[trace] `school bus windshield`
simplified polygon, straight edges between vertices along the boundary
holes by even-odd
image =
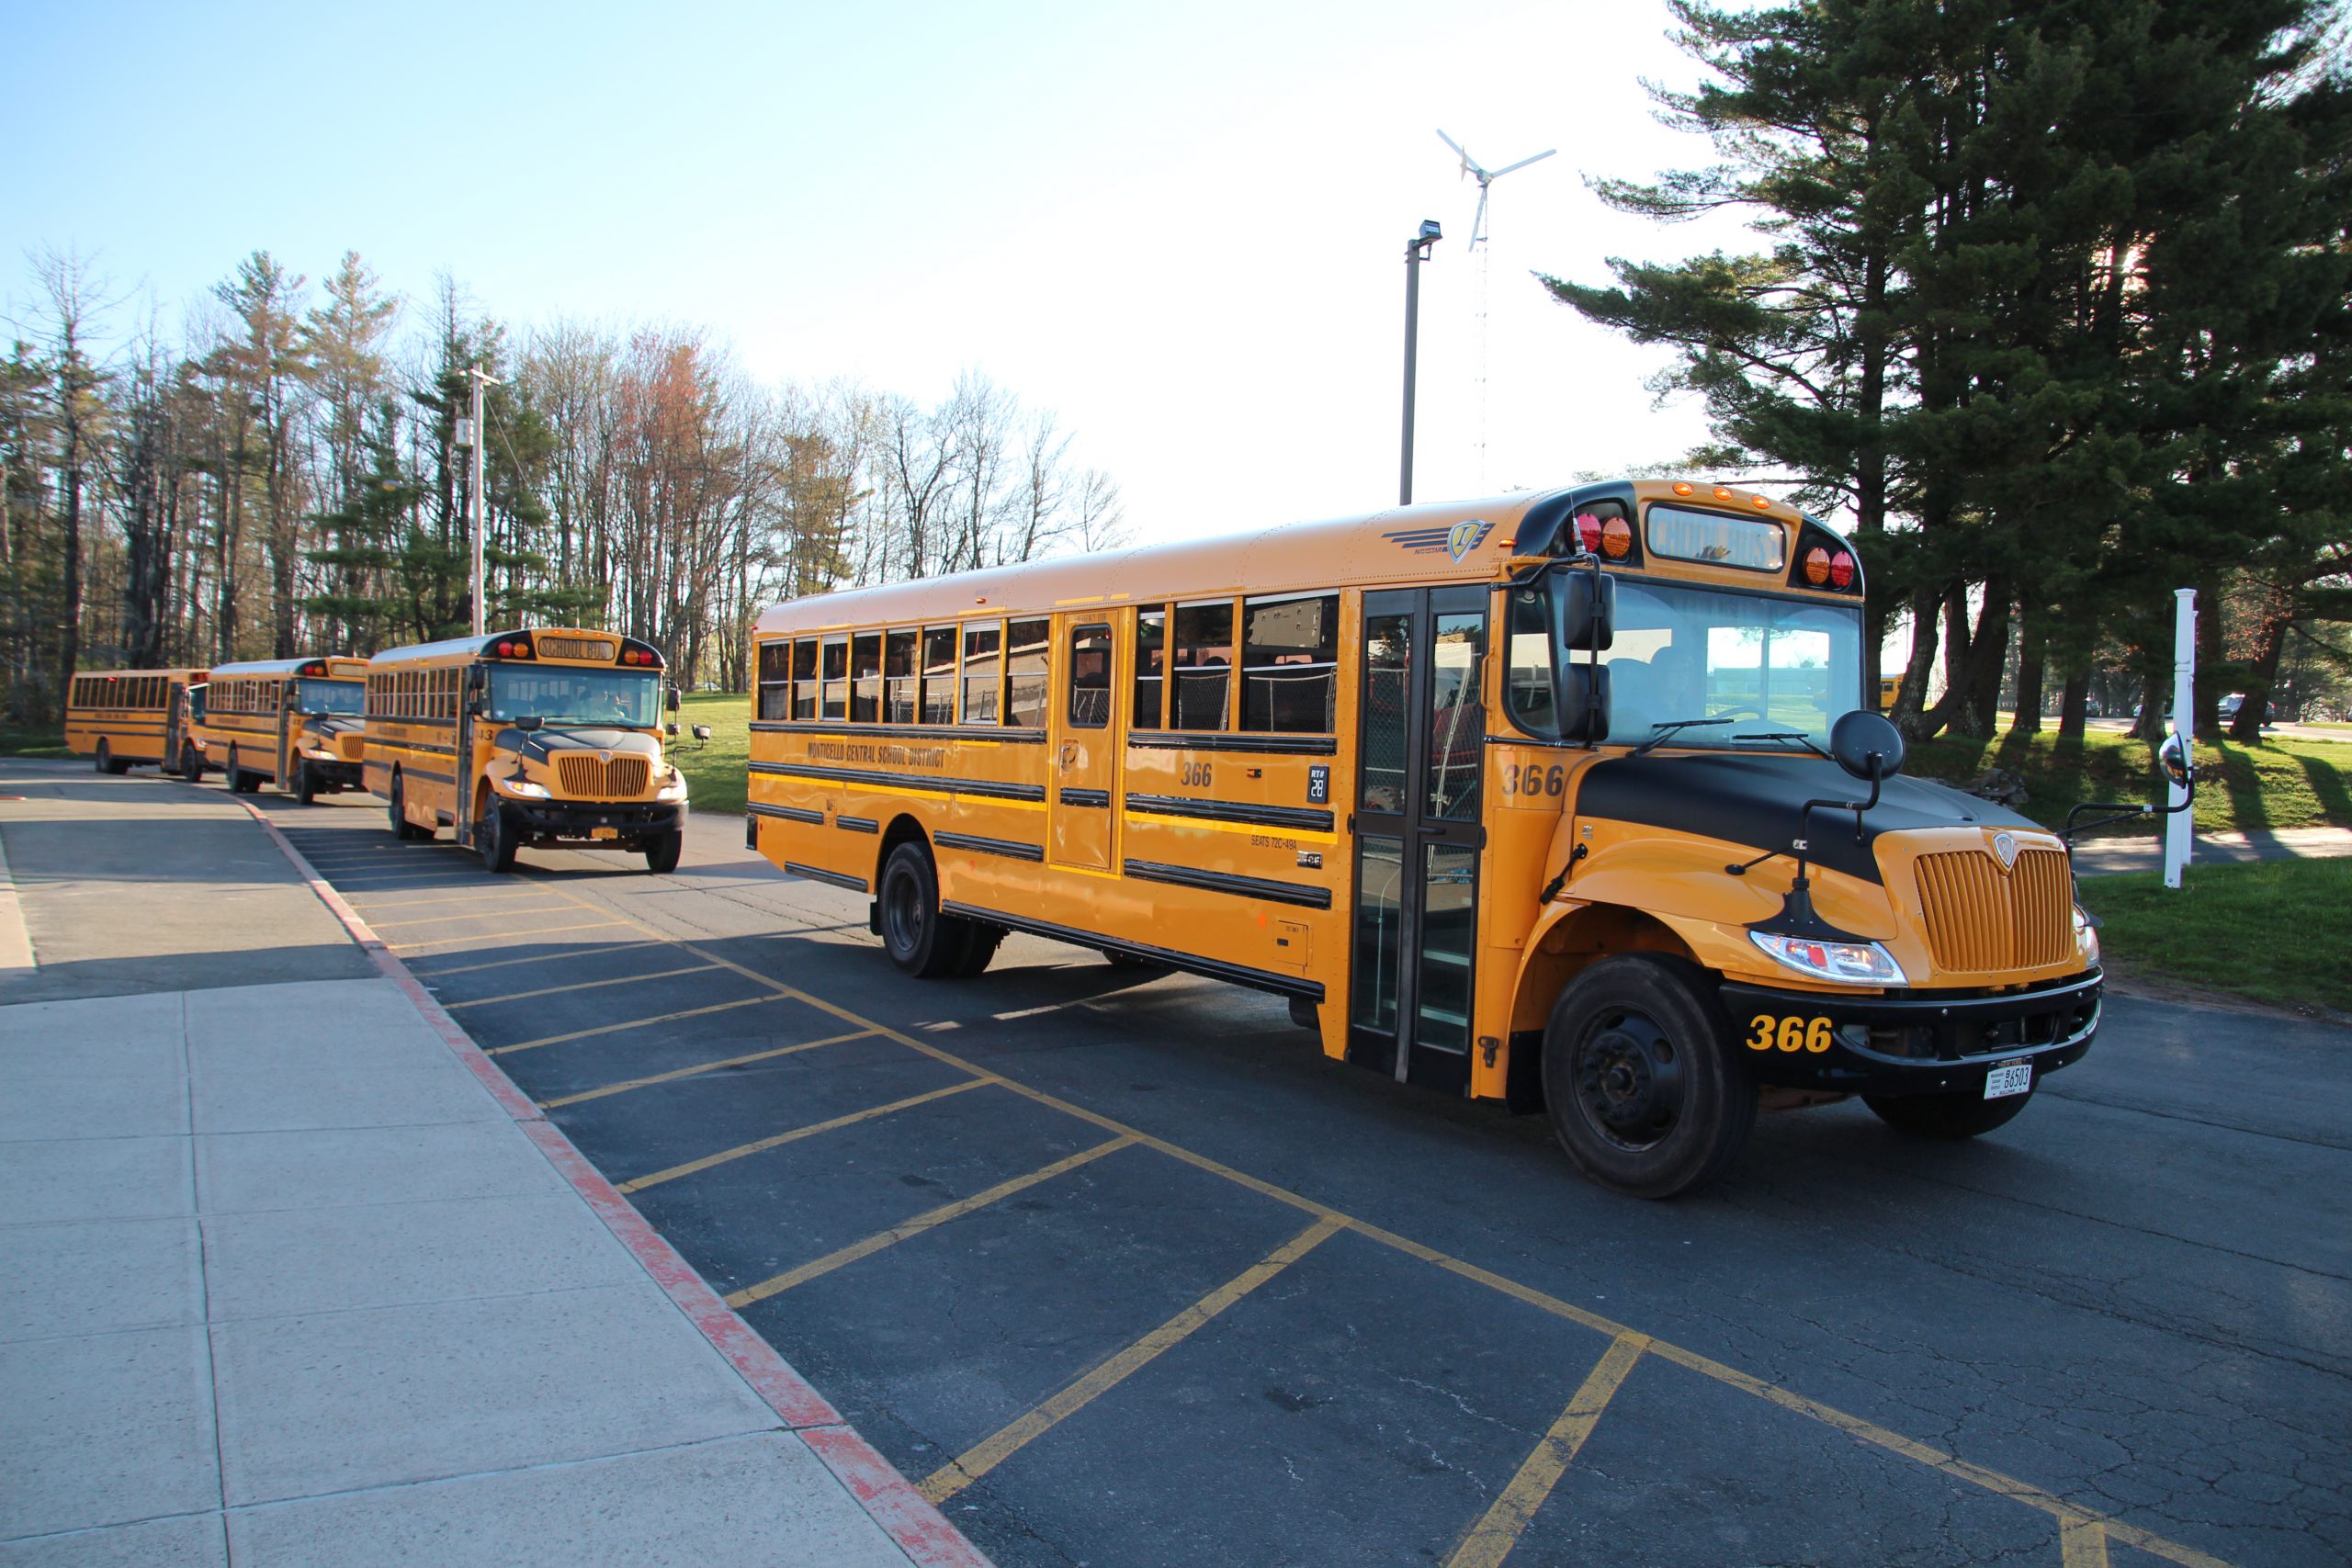
[[[580,724],[641,728],[652,728],[660,719],[661,678],[657,671],[624,671],[501,664],[489,667],[487,716],[499,722],[534,716],[551,724]]]
[[[298,681],[294,709],[302,714],[358,716],[363,713],[365,689],[362,682],[305,678]]]
[[[1620,576],[1612,646],[1599,656],[1611,671],[1611,743],[1637,745],[1657,736],[1659,726],[1715,720],[1668,732],[1675,746],[1730,750],[1798,746],[1792,734],[1824,748],[1833,721],[1860,705],[1861,623],[1859,606],[1815,604],[1739,592],[1671,585]],[[1510,690],[1515,709],[1542,725],[1549,721],[1541,615],[1514,612]]]

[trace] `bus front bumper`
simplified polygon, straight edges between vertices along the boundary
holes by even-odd
[[[2103,982],[2098,970],[2016,991],[1984,994],[1939,993],[1842,997],[1725,981],[1720,990],[1736,1032],[1736,1052],[1761,1085],[1852,1094],[1885,1095],[1984,1092],[1989,1071],[2030,1063],[2033,1081],[2080,1058],[2090,1047],[2100,1020]],[[1826,1032],[1812,1026],[1826,1018]]]
[[[631,845],[683,827],[684,803],[616,803],[522,800],[504,796],[503,806],[536,841],[575,840]]]

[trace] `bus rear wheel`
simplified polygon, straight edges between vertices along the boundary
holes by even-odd
[[[1955,1141],[1973,1137],[2005,1125],[2023,1110],[2034,1092],[2030,1089],[2025,1093],[1988,1100],[1972,1094],[1897,1096],[1894,1097],[1863,1096],[1865,1105],[1891,1127],[1909,1135]]]
[[[239,753],[233,745],[228,752],[224,769],[227,786],[232,794],[242,795],[255,793],[258,786],[258,779],[241,766]]]
[[[1596,962],[1572,980],[1553,1009],[1543,1043],[1543,1078],[1547,1112],[1556,1136],[1577,1167],[1595,1180],[1633,1196],[1662,1200],[1696,1189],[1717,1176],[1741,1151],[1753,1126],[1757,1091],[1727,1053],[1728,1029],[1700,970],[1684,961],[1656,954],[1623,954]]]
[[[203,768],[199,752],[193,742],[183,741],[180,747],[177,772],[182,778],[191,784],[200,783],[203,776]]]
[[[402,841],[415,841],[430,837],[430,831],[415,825],[407,818],[404,807],[404,786],[401,774],[395,769],[390,778],[387,801],[389,821],[396,839]]]
[[[680,860],[683,847],[683,829],[673,829],[647,840],[643,846],[649,874],[665,874],[674,871]]]
[[[935,869],[925,845],[910,841],[897,846],[885,862],[879,887],[880,925],[885,949],[897,967],[917,978],[935,978],[973,972],[966,969],[973,933],[969,922],[940,911]]]

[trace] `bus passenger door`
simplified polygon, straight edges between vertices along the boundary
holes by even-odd
[[[1108,870],[1113,863],[1116,823],[1114,801],[1120,734],[1116,715],[1115,645],[1111,624],[1084,615],[1066,614],[1057,617],[1056,631],[1059,657],[1049,712],[1047,797],[1049,863],[1090,870]]]
[[[1487,644],[1488,592],[1482,586],[1370,592],[1363,594],[1356,799],[1353,815],[1355,886],[1348,1059],[1398,1078],[1461,1093],[1468,1084],[1476,918],[1476,869],[1485,837],[1481,822],[1486,725],[1480,678]]]

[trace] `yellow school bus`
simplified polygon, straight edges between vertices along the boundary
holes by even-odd
[[[252,793],[267,780],[307,805],[319,794],[359,785],[362,739],[361,715],[367,660],[326,656],[224,664],[212,669],[193,735],[205,764],[222,772],[232,793]]]
[[[1849,543],[1818,521],[1758,494],[1685,482],[1603,483],[853,591],[773,607],[759,619],[748,835],[784,871],[870,895],[869,921],[898,966],[922,977],[975,974],[1014,930],[1282,994],[1330,1056],[1441,1090],[1544,1111],[1578,1167],[1623,1191],[1661,1197],[1699,1186],[1736,1156],[1758,1112],[1859,1095],[1898,1129],[1955,1138],[1997,1127],[2091,1043],[2101,1007],[2097,940],[2073,899],[2065,841],[2025,818],[1948,788],[1901,777],[1902,737],[1870,707],[1861,679],[1863,571]]]
[[[663,755],[664,704],[674,712],[678,694],[665,685],[663,656],[650,644],[612,632],[538,627],[395,649],[375,655],[368,664],[363,775],[366,787],[386,799],[391,829],[402,840],[429,838],[446,825],[493,871],[509,870],[518,848],[565,845],[640,852],[653,873],[673,871],[681,852],[688,785]]]
[[[199,668],[78,672],[71,682],[64,724],[66,744],[73,754],[92,756],[99,772],[120,775],[135,763],[150,763],[193,778],[200,762],[190,741],[192,709],[200,710],[207,671]]]

